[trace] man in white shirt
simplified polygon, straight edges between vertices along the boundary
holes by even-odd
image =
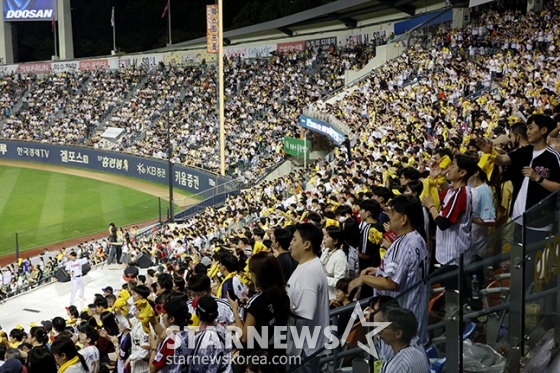
[[[289,356],[301,356],[302,362],[325,345],[328,341],[324,331],[329,325],[329,303],[327,279],[321,262],[318,256],[323,238],[323,231],[312,223],[298,224],[290,245],[292,256],[299,264],[288,281],[288,293],[291,303],[292,314],[296,317],[291,317],[289,322],[290,326],[295,326],[295,330],[288,329],[287,350]],[[309,345],[305,340],[302,345],[294,345],[295,337],[291,334],[294,330],[301,337],[305,329],[312,334],[318,326],[320,330],[316,345]],[[294,372],[301,373],[315,373],[319,371],[320,356],[316,356]]]
[[[82,276],[82,266],[87,263],[87,258],[77,259],[77,255],[75,252],[71,252],[69,256],[69,260],[66,264],[65,269],[71,278],[72,284],[72,290],[70,302],[70,305],[74,305],[75,296],[78,289],[80,290],[80,298],[85,300],[84,293],[84,284]]]

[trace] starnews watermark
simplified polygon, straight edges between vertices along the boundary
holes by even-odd
[[[209,338],[206,346],[213,346],[215,349],[229,351],[233,349],[267,350],[271,347],[278,350],[299,351],[305,350],[309,351],[324,347],[329,350],[344,346],[347,342],[356,320],[358,320],[362,327],[373,327],[371,331],[365,335],[367,344],[362,343],[358,341],[358,347],[377,359],[378,355],[373,337],[392,324],[388,322],[378,322],[368,321],[358,302],[347,325],[343,329],[334,325],[328,326],[324,328],[320,326],[311,327],[297,325],[285,326],[278,326],[259,329],[250,326],[246,328],[247,333],[246,343],[241,343],[242,329],[235,326],[224,326],[225,330],[219,331],[217,327],[207,326],[206,331],[224,334],[222,338]],[[176,349],[186,343],[187,348],[193,350],[197,348],[195,335],[199,331],[199,327],[189,327],[190,333],[179,337],[178,332],[181,328],[172,326],[167,329],[167,348]],[[342,335],[337,337],[339,331],[343,331]]]
[[[226,366],[235,363],[241,365],[249,365],[251,364],[259,366],[266,365],[279,365],[294,366],[301,365],[302,360],[301,356],[277,356],[251,355],[247,356],[243,355],[237,355],[233,356],[229,355],[216,356],[202,355],[189,355],[185,356],[181,355],[177,356],[166,356],[166,365],[211,366]]]

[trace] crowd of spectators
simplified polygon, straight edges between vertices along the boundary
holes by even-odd
[[[193,326],[212,327],[219,341],[224,325],[268,327],[287,325],[288,320],[279,316],[288,302],[297,318],[294,325],[328,327],[328,307],[376,296],[369,306],[373,307],[405,292],[438,266],[454,266],[461,253],[509,220],[560,188],[560,156],[556,150],[560,112],[556,49],[559,45],[560,3],[552,0],[541,14],[522,15],[513,11],[489,12],[465,31],[442,30],[428,50],[414,45],[411,51],[379,69],[355,89],[346,89],[334,98],[334,103],[314,102],[341,82],[341,56],[330,51],[309,57],[284,55],[265,61],[255,61],[254,75],[243,60],[229,61],[228,68],[241,74],[249,83],[228,79],[228,125],[244,126],[251,136],[234,143],[250,152],[255,136],[270,148],[276,143],[264,141],[267,127],[256,129],[250,125],[261,120],[283,129],[294,124],[295,108],[312,104],[314,109],[334,115],[354,130],[336,154],[334,163],[318,162],[313,169],[299,170],[228,199],[221,208],[211,207],[184,222],[166,225],[128,242],[131,261],[142,252],[162,267],[123,285],[112,284],[121,292],[97,295],[89,313],[75,316],[81,348],[87,340],[107,340],[123,357],[113,360],[98,342],[98,361],[107,366],[131,364],[133,370],[174,369],[165,356],[231,355],[225,345],[199,340],[204,349],[168,351],[164,327],[185,327],[191,317]],[[428,290],[422,287],[398,300],[402,309],[384,311],[385,321],[401,320],[392,330],[396,338],[381,334],[383,372],[403,370],[410,361],[418,369],[428,365],[422,346],[428,342],[427,326]],[[261,352],[245,348],[239,356],[310,356],[315,349],[279,351],[270,346]],[[159,110],[167,99],[146,91],[144,104]],[[129,333],[145,348],[138,361],[126,339]],[[504,46],[498,54],[470,53],[473,48]],[[189,371],[225,371],[230,366],[192,366]],[[485,258],[506,249],[485,247],[473,254]],[[279,366],[249,366],[249,371],[281,371]],[[183,340],[197,337],[184,329],[175,336]],[[213,85],[207,81],[198,86],[198,96]],[[271,106],[277,116],[258,119]],[[173,113],[174,125],[181,128],[181,114]],[[538,227],[532,233],[546,236],[548,227]],[[319,371],[313,358],[307,365],[309,371]],[[398,355],[397,343],[400,338],[407,347]],[[166,92],[177,105],[177,89]],[[85,326],[104,327],[96,334]],[[416,247],[416,253],[398,249],[402,247]],[[453,289],[458,285],[450,281],[441,285]],[[243,152],[234,159],[246,164]],[[152,313],[163,315],[163,326]],[[122,334],[113,327],[118,320]],[[292,75],[301,79],[288,83]],[[539,166],[546,161],[546,172]],[[232,365],[242,365],[239,358]]]
[[[217,68],[204,64],[200,66],[175,66],[129,67],[114,71],[71,72],[48,75],[44,78],[30,83],[23,77],[8,76],[3,79],[9,87],[11,80],[32,85],[28,93],[21,98],[22,106],[20,110],[7,116],[3,126],[1,136],[8,139],[31,140],[62,144],[77,144],[105,148],[158,158],[167,158],[167,125],[171,128],[174,161],[213,171],[219,171],[219,139],[217,107]],[[269,58],[246,60],[239,56],[225,60],[226,118],[225,127],[229,152],[226,156],[227,173],[250,184],[263,174],[266,169],[283,159],[281,141],[286,134],[296,134],[298,115],[306,106],[344,84],[344,70],[362,68],[374,55],[374,49],[366,43],[357,43],[349,40],[346,44],[322,50],[317,47],[301,53],[281,53]],[[101,134],[108,127],[123,128],[124,132],[117,140],[104,142]]]

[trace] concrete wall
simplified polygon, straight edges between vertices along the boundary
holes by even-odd
[[[356,81],[362,78],[388,61],[397,57],[406,51],[406,43],[401,42],[399,43],[390,43],[386,45],[378,46],[377,51],[376,57],[368,63],[365,67],[358,71],[350,70],[345,72],[345,81],[346,85]]]

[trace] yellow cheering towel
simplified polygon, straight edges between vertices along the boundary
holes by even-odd
[[[442,175],[436,179],[429,178],[423,179],[423,189],[420,197],[421,201],[425,196],[431,196],[434,205],[439,212],[441,208],[441,204],[439,194],[439,187],[441,181]]]
[[[443,175],[441,175],[436,178],[437,179],[429,178],[424,179],[423,184],[423,190],[420,197],[421,200],[428,195],[432,197],[433,203],[437,210],[440,211],[441,209],[441,203],[439,195],[439,187],[447,182],[447,178]],[[443,170],[447,169],[451,163],[451,159],[446,155],[440,160],[439,167]]]
[[[340,225],[339,221],[333,219],[327,218],[325,218],[325,227],[334,226],[339,227]]]
[[[123,314],[127,314],[128,312],[128,304],[127,302],[130,297],[130,293],[126,290],[124,289],[120,291],[118,296],[114,303],[113,308],[116,310],[120,310]]]
[[[81,363],[80,362],[79,357],[78,355],[73,358],[69,360],[60,366],[58,370],[59,373],[64,373],[70,366]]]
[[[208,270],[208,276],[211,280],[212,279],[218,276],[219,270],[218,266],[213,264]]]
[[[133,303],[135,305],[139,312],[138,320],[141,322],[144,333],[150,334],[150,328],[149,324],[150,320],[154,315],[154,311],[153,309],[146,299],[142,299]]]
[[[242,283],[248,287],[250,287],[253,285],[251,277],[248,270],[248,264],[247,266],[247,270],[248,271],[239,273],[239,278]],[[247,262],[250,260],[249,258]]]
[[[261,242],[259,241],[255,241],[255,245],[253,249],[253,255],[254,255],[260,252],[267,251],[267,247]]]
[[[492,148],[492,152],[483,154],[479,161],[478,165],[486,174],[488,179],[490,179],[493,171],[494,169],[495,161],[497,157],[497,154],[495,148]]]
[[[368,240],[373,243],[376,244],[380,244],[382,240],[383,236],[384,235],[380,232],[374,227],[370,227],[368,234]]]

